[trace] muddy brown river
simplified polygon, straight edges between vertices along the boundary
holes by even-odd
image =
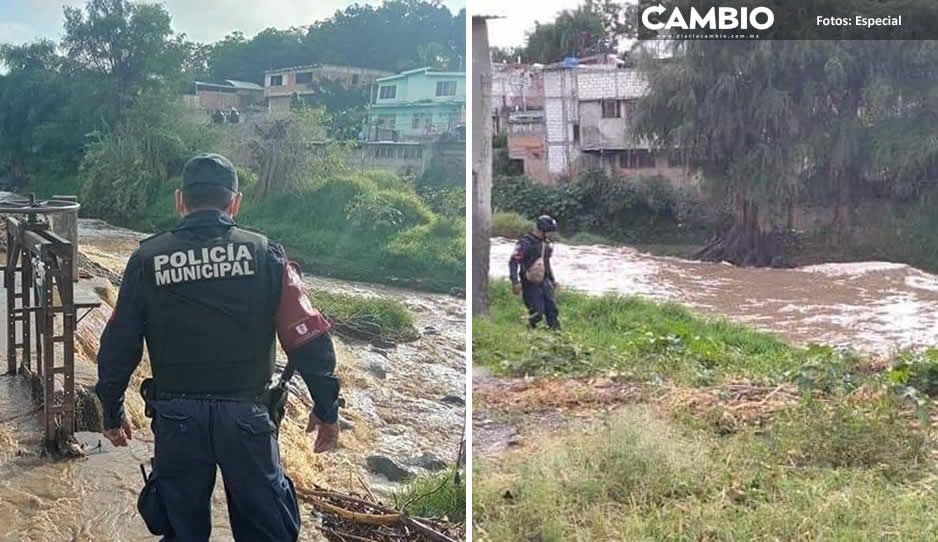
[[[414,314],[420,339],[393,347],[377,347],[364,342],[336,340],[338,363],[347,405],[342,414],[341,450],[330,454],[312,454],[312,440],[302,431],[309,408],[305,386],[297,386],[281,430],[281,447],[285,468],[300,488],[316,485],[361,493],[364,484],[385,498],[401,485],[369,470],[367,457],[381,456],[416,474],[427,471],[421,455],[453,463],[465,425],[465,301],[451,296],[317,277],[305,276],[309,288],[392,298],[404,303]],[[76,435],[89,452],[85,459],[52,461],[42,456],[39,413],[22,378],[0,375],[0,542],[119,541],[154,540],[135,511],[136,497],[142,482],[139,466],[152,456],[152,438],[135,389],[128,389],[128,412],[136,428],[130,448],[114,449],[97,433],[83,432]],[[119,274],[143,235],[98,221],[80,220],[80,250],[94,262]],[[220,475],[213,496],[213,541],[232,541]],[[78,332],[82,337],[99,335],[110,309],[105,304],[97,315],[84,321]],[[305,510],[301,540],[323,540],[311,510]],[[79,360],[85,376],[75,378],[86,386],[93,382],[93,360]],[[90,296],[103,280],[81,281],[78,289]]]
[[[562,285],[592,294],[614,293],[640,295],[655,299],[681,302],[704,314],[722,316],[776,333],[794,342],[845,345],[877,355],[887,355],[901,348],[929,346],[938,343],[938,276],[899,263],[871,262],[824,264],[792,269],[769,269],[739,268],[726,264],[697,262],[650,255],[629,247],[577,246],[557,244],[552,261],[557,279]],[[493,239],[490,273],[497,277],[507,277],[509,258],[514,242],[504,239]]]

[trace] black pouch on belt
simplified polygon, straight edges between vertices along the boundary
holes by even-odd
[[[171,526],[164,502],[160,494],[157,474],[153,470],[148,476],[144,466],[140,465],[145,483],[137,502],[137,508],[149,531],[155,535],[160,535],[170,539],[175,536]]]
[[[151,402],[155,396],[155,385],[152,378],[148,378],[143,380],[140,387],[140,394],[145,403],[145,416],[149,418],[154,418],[154,413]]]
[[[289,390],[286,382],[282,380],[275,385],[267,390],[268,397],[267,404],[270,418],[278,428],[285,415],[285,411],[289,395]]]

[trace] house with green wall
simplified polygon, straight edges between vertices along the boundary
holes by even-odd
[[[435,71],[428,66],[377,79],[373,87],[368,119],[367,136],[368,141],[426,141],[435,139],[465,123],[466,86],[464,73]]]

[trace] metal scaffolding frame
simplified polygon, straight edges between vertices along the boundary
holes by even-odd
[[[35,396],[41,397],[46,446],[52,451],[64,453],[68,443],[73,442],[76,427],[75,362],[75,335],[78,308],[93,308],[99,304],[94,303],[77,306],[74,299],[76,247],[72,242],[51,230],[49,222],[39,216],[70,212],[77,218],[78,202],[63,199],[38,202],[31,195],[27,200],[0,201],[0,214],[16,214],[6,217],[7,262],[4,271],[4,284],[7,300],[7,367],[10,374],[20,373],[32,382]],[[61,345],[61,354],[57,352],[57,345]]]

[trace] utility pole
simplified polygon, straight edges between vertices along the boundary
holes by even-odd
[[[472,131],[473,135],[472,150],[472,314],[487,316],[489,307],[488,293],[490,248],[492,170],[491,70],[491,66],[486,17],[472,16]]]

